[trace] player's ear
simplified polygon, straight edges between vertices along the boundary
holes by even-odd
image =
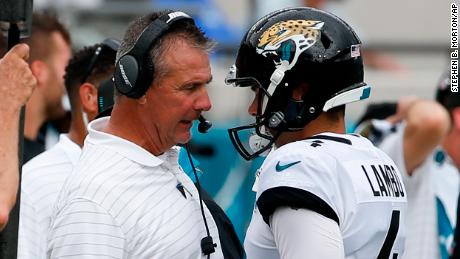
[[[80,100],[83,111],[87,112],[88,113],[97,113],[98,109],[97,102],[97,89],[93,84],[86,82],[81,85],[80,86],[79,90]]]
[[[307,92],[309,88],[308,84],[306,83],[301,83],[293,89],[292,99],[293,98],[295,100],[302,100],[302,98]]]

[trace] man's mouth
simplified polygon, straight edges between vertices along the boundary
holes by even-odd
[[[186,126],[190,126],[190,128],[193,124],[193,120],[181,120],[180,123]]]

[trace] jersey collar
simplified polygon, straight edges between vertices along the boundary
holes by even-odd
[[[317,134],[310,137],[305,138],[304,140],[326,140],[338,142],[343,144],[352,145],[352,141],[346,137],[350,135],[345,134],[341,134],[329,132],[322,132],[324,133]],[[360,137],[357,135],[353,135],[351,136]]]

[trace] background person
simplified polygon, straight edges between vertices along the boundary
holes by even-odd
[[[33,74],[37,80],[37,85],[36,89],[30,98],[26,106],[24,130],[24,163],[45,150],[45,137],[39,134],[40,128],[49,120],[53,120],[65,115],[65,111],[62,104],[62,99],[65,93],[64,82],[64,78],[65,68],[71,56],[71,42],[69,33],[63,24],[58,21],[56,17],[42,13],[34,13],[32,19],[31,36],[23,41],[30,46],[30,57],[28,61]]]
[[[460,181],[458,170],[460,163],[460,153],[457,149],[460,145],[460,137],[457,118],[458,108],[460,101],[459,95],[450,92],[450,84],[448,73],[445,73],[437,86],[436,101],[425,100],[412,97],[405,97],[398,101],[398,111],[383,121],[375,119],[369,126],[374,128],[373,133],[368,136],[371,140],[377,133],[381,135],[379,147],[393,159],[403,175],[403,179],[407,192],[408,206],[406,252],[403,258],[438,258],[447,259],[451,249],[456,218],[457,200]],[[392,130],[382,134],[384,128],[392,128]]]
[[[65,180],[71,173],[80,156],[81,150],[87,132],[86,125],[95,118],[98,112],[98,91],[101,84],[113,75],[116,52],[119,44],[115,41],[110,46],[104,42],[103,44],[96,44],[85,48],[75,54],[66,68],[65,83],[71,107],[72,119],[69,133],[60,135],[58,143],[50,149],[38,155],[24,165],[23,169],[21,195],[20,222],[18,248],[18,258],[46,258],[47,240],[53,208]]]

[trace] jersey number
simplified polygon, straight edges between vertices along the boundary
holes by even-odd
[[[390,256],[391,250],[395,241],[399,227],[400,215],[400,211],[396,210],[395,209],[392,213],[390,225],[388,232],[385,239],[382,247],[377,257],[377,259],[386,259],[390,258]],[[398,254],[393,254],[392,259],[397,259]]]

